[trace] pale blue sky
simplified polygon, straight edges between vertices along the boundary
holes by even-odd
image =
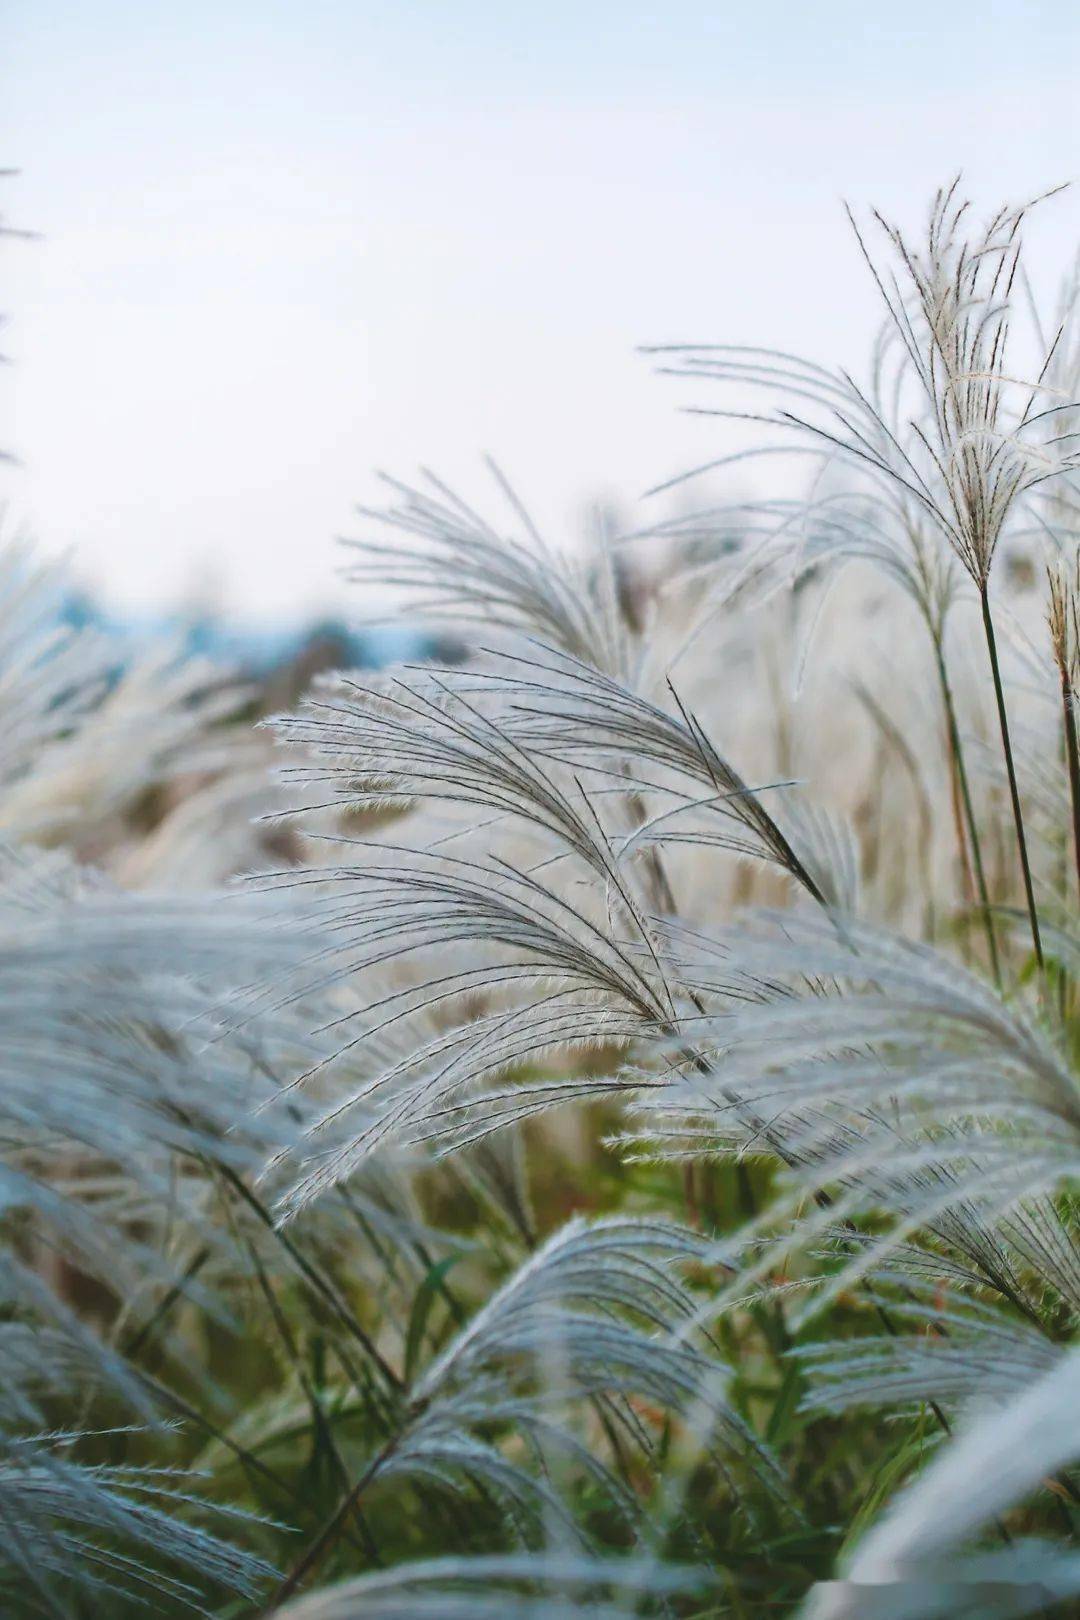
[[[745,4],[505,3],[344,0],[167,5],[7,0],[0,80],[0,157],[23,173],[5,186],[5,214],[43,237],[5,250],[3,306],[10,311],[0,437],[25,463],[3,477],[9,509],[51,550],[73,547],[82,575],[122,604],[142,605],[211,586],[255,614],[327,603],[335,593],[333,534],[354,530],[352,502],[371,498],[374,465],[407,474],[421,460],[478,497],[478,451],[494,451],[552,533],[571,533],[589,496],[637,492],[720,449],[721,427],[677,415],[678,390],[650,377],[633,344],[674,338],[760,340],[858,364],[874,317],[872,295],[841,216],[842,195],[917,222],[932,187],[959,167],[986,205],[1074,176],[1080,166],[1080,8],[1068,3],[858,5],[847,0]],[[1080,237],[1080,193],[1048,208],[1034,239],[1047,264],[1063,263]]]

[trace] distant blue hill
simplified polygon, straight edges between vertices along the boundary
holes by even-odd
[[[292,665],[314,648],[323,648],[329,654],[322,663],[357,668],[379,668],[396,662],[435,657],[451,660],[460,655],[454,642],[409,625],[384,625],[356,629],[331,616],[295,625],[236,624],[208,616],[200,618],[178,615],[116,617],[107,613],[92,599],[72,592],[59,609],[62,622],[81,628],[93,628],[116,640],[120,660],[164,639],[176,644],[192,655],[201,655],[255,677],[263,677]]]

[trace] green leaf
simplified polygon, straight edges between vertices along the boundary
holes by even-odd
[[[429,1317],[436,1298],[444,1290],[445,1278],[453,1266],[463,1257],[464,1251],[458,1250],[446,1256],[431,1266],[418,1288],[413,1304],[407,1331],[405,1350],[405,1383],[411,1383],[415,1374]]]

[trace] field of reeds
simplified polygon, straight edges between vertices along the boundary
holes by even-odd
[[[1080,771],[1075,705],[1080,666],[1080,314],[1067,276],[1058,309],[1038,310],[1023,259],[1024,208],[981,216],[955,184],[938,193],[921,230],[904,235],[875,213],[851,223],[882,308],[859,375],[751,342],[649,351],[678,404],[715,414],[716,463],[587,548],[545,540],[497,467],[475,506],[433,477],[389,487],[343,554],[358,620],[381,604],[468,649],[463,659],[321,675],[296,710],[253,726],[253,693],[222,670],[163,649],[118,669],[107,638],[57,625],[62,578],[10,543],[0,571],[0,1122],[3,1236],[0,1329],[0,1610],[9,1616],[280,1615],[285,1620],[471,1620],[799,1615],[821,1620],[1075,1613],[1080,1599],[1080,1238],[1075,1197],[1080,1160]],[[790,459],[804,494],[768,494]]]

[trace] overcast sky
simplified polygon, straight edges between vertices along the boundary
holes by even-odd
[[[357,532],[352,505],[374,496],[373,468],[408,474],[422,461],[480,500],[479,451],[494,452],[551,534],[573,534],[590,497],[634,498],[651,483],[723,449],[723,426],[677,414],[687,389],[653,377],[634,344],[678,339],[760,341],[858,365],[875,321],[874,296],[841,214],[843,196],[917,224],[933,187],[959,167],[980,204],[1020,197],[1080,172],[1080,8],[1071,0],[880,4],[872,0],[662,0],[547,0],[542,4],[469,0],[189,0],[173,4],[7,0],[0,63],[0,161],[22,172],[2,186],[7,220],[42,233],[3,251],[8,368],[0,382],[0,442],[22,460],[2,477],[9,515],[51,551],[72,549],[80,575],[120,608],[142,608],[207,593],[252,616],[294,614],[336,599],[334,534]],[[1080,191],[1050,204],[1033,237],[1043,267],[1063,266],[1080,238]]]

